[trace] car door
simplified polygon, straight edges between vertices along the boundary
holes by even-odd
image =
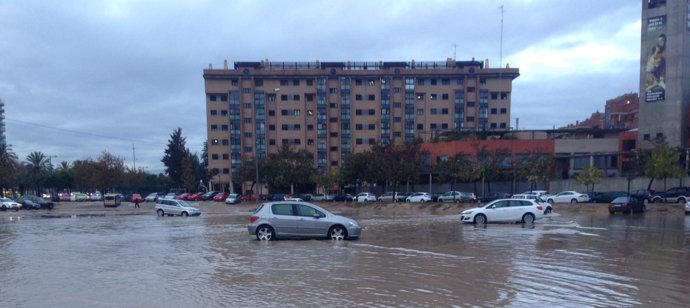
[[[299,218],[298,229],[298,234],[305,236],[326,236],[330,226],[330,222],[326,220],[326,215],[322,212],[317,209],[305,204],[297,204],[297,214]]]
[[[487,217],[487,221],[505,221],[509,214],[510,209],[509,208],[510,204],[508,200],[501,200],[501,201],[494,202],[490,208],[487,208],[485,212]]]
[[[269,220],[274,228],[276,234],[281,235],[290,235],[292,236],[299,235],[298,225],[300,217],[295,215],[295,209],[292,203],[286,203],[276,203],[271,205],[271,212],[272,214]]]

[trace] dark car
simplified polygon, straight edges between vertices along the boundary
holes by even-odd
[[[479,200],[481,202],[490,202],[495,200],[500,199],[510,198],[511,194],[500,192],[492,192],[480,197]]]
[[[39,196],[25,195],[16,200],[18,203],[22,204],[22,209],[51,209],[54,207],[54,203],[50,201],[47,201],[40,197]]]
[[[616,212],[630,213],[637,212],[644,212],[646,208],[644,203],[640,199],[633,197],[625,196],[623,197],[619,197],[613,200],[609,205],[608,209],[610,214],[614,214]]]
[[[202,200],[205,201],[211,200],[220,192],[216,191],[210,191],[202,195]]]
[[[610,191],[606,192],[595,192],[591,199],[593,203],[609,203],[613,201],[615,199],[619,197],[627,196],[627,192],[623,191]]]
[[[665,203],[686,203],[690,198],[690,187],[674,187],[664,192],[659,193],[654,197],[652,198],[655,203],[667,202]]]
[[[275,201],[284,201],[286,195],[284,194],[271,194],[266,197],[266,201],[270,202]]]
[[[348,193],[349,194],[339,194],[335,196],[334,195],[333,201],[338,202],[350,202],[353,200],[354,196]]]
[[[655,190],[651,190],[641,189],[643,190],[638,190],[631,192],[631,196],[635,197],[643,201],[645,204],[650,203],[654,201],[654,197],[657,196],[657,192]]]

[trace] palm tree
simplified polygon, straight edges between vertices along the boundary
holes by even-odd
[[[9,185],[9,179],[12,178],[16,171],[17,158],[16,154],[12,151],[11,146],[1,143],[0,144],[0,193],[5,190],[3,189]]]
[[[29,154],[26,158],[28,165],[28,173],[31,185],[32,183],[36,189],[36,193],[40,193],[40,187],[43,177],[49,169],[49,159],[46,155],[41,152],[36,152],[36,151]]]

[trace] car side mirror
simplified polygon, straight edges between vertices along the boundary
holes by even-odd
[[[313,218],[318,219],[322,217],[318,214],[318,213],[314,213],[313,216]]]

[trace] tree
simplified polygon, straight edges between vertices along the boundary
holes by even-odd
[[[547,180],[547,172],[551,166],[552,160],[551,156],[538,151],[535,152],[530,152],[518,162],[518,173],[530,183],[530,191],[537,188],[537,182]]]
[[[664,144],[662,144],[654,149],[650,154],[644,165],[644,175],[650,178],[650,183],[648,189],[651,188],[652,181],[656,178],[665,179],[671,177],[676,178],[680,178],[684,176],[685,170],[678,165],[680,157],[679,153],[674,149]],[[664,190],[666,189],[665,180],[664,182]]]
[[[125,173],[124,160],[113,155],[104,150],[99,157],[98,161],[96,163],[97,169],[96,181],[95,185],[99,190],[104,191],[112,190],[113,191],[124,186],[125,180]]]
[[[16,171],[17,159],[16,154],[12,151],[11,146],[7,145],[3,143],[0,143],[0,194],[7,187],[11,185],[11,180],[14,176]]]
[[[161,160],[166,167],[165,172],[173,181],[177,186],[182,186],[183,170],[182,163],[186,156],[187,157],[189,152],[186,146],[186,138],[182,137],[182,130],[178,127],[171,134],[165,154],[162,160]]]
[[[304,149],[297,151],[292,151],[287,145],[283,145],[279,150],[277,154],[269,154],[265,159],[261,161],[260,170],[260,174],[268,186],[270,191],[284,191],[296,189],[298,191],[303,191],[310,190],[313,185],[312,180],[316,170],[313,164],[313,154]]]
[[[26,157],[27,164],[27,173],[29,178],[30,184],[35,190],[37,194],[40,193],[41,187],[44,181],[44,176],[49,169],[49,162],[48,157],[41,152],[34,151]]]
[[[584,170],[576,176],[576,182],[585,185],[587,191],[589,188],[590,184],[592,188],[591,192],[594,192],[594,185],[600,183],[603,173],[603,172],[594,166],[590,165]]]

